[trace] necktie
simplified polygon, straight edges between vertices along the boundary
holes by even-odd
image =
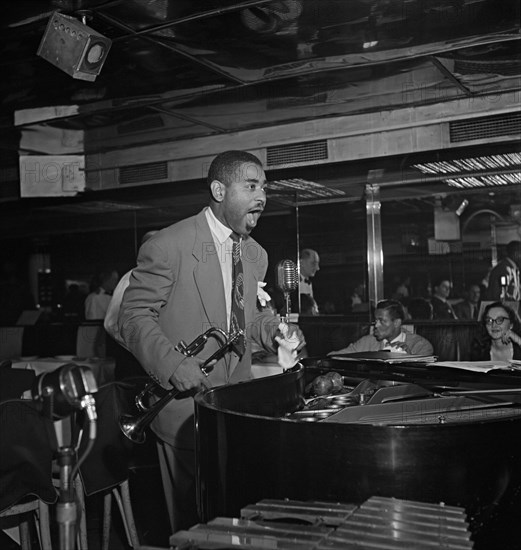
[[[244,355],[245,348],[244,331],[245,327],[244,306],[244,277],[243,268],[240,251],[240,240],[238,235],[232,232],[231,236],[233,243],[232,256],[233,260],[232,273],[232,297],[230,323],[230,330],[231,334],[242,331],[241,336],[234,342],[233,347],[236,353],[240,356]]]

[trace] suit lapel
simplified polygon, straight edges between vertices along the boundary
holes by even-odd
[[[197,261],[194,270],[194,280],[209,324],[214,326],[216,325],[222,328],[226,328],[226,309],[224,291],[224,287],[218,251],[216,249],[214,241],[203,209],[203,211],[196,216],[196,232],[193,250],[192,251],[193,255]]]

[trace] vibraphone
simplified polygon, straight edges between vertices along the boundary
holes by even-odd
[[[241,519],[218,517],[205,524],[198,524],[188,530],[176,532],[170,539],[171,546],[177,550],[235,549],[264,550],[268,549],[283,550],[425,550],[429,549],[466,550],[473,547],[464,509],[457,507],[417,502],[392,498],[372,497],[360,505],[342,504],[322,502],[305,502],[289,500],[262,500],[256,504],[247,506],[241,510]]]

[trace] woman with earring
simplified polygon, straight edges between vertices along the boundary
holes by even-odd
[[[499,302],[493,302],[486,307],[483,314],[482,321],[484,328],[483,336],[475,339],[472,347],[471,356],[471,360],[478,361],[503,361],[508,362],[512,360],[521,360],[521,336],[518,335],[519,329],[514,327],[518,324],[516,315],[512,309]]]

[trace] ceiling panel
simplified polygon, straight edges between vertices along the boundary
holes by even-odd
[[[456,98],[467,103],[471,116],[490,115],[507,94],[521,93],[519,1],[509,0],[430,0],[385,1],[359,0],[263,0],[240,2],[217,0],[54,0],[29,1],[7,0],[3,8],[0,38],[2,77],[0,84],[0,211],[6,231],[15,231],[25,219],[49,220],[58,213],[49,206],[84,205],[74,214],[89,219],[101,200],[135,206],[141,217],[161,204],[174,209],[169,214],[179,218],[205,200],[203,180],[175,183],[175,189],[159,183],[142,190],[117,188],[54,201],[20,199],[16,189],[16,153],[79,154],[95,157],[158,144],[177,144],[189,152],[194,143],[204,143],[204,139],[228,139],[259,130],[258,147],[287,142],[279,130],[284,125],[305,123],[304,141],[327,139],[318,123],[344,124],[348,134],[351,120],[364,120],[370,133],[377,113],[384,121],[398,111],[414,115],[414,109],[430,105],[441,115]],[[410,201],[413,206],[436,193],[457,192],[442,181],[423,180],[412,164],[440,158],[436,147],[419,156],[412,136],[410,153],[384,158],[377,147],[362,160],[268,170],[270,181],[302,179],[339,192],[343,201],[361,201],[371,170],[381,171],[383,201]],[[53,11],[71,16],[112,40],[112,47],[98,77],[92,82],[75,79],[35,54]],[[489,141],[496,153],[519,151],[518,127]],[[475,154],[463,140],[461,154]],[[503,190],[517,200],[515,185]],[[478,143],[488,142],[485,134]]]

